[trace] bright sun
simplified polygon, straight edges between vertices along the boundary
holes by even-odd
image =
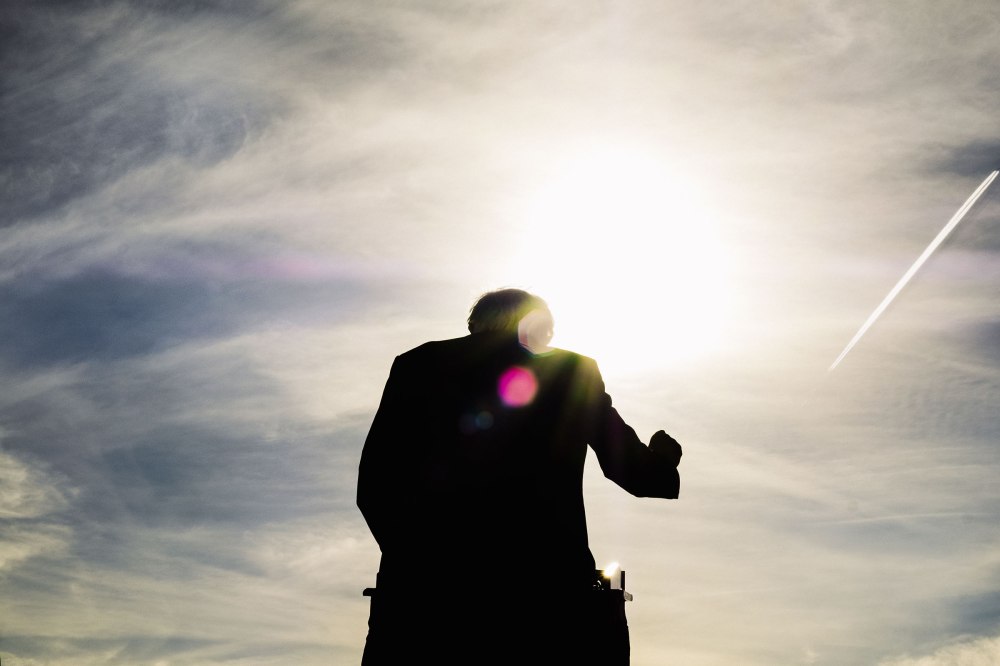
[[[729,306],[727,279],[729,260],[714,227],[715,220],[696,190],[653,156],[636,150],[603,147],[591,148],[563,164],[528,197],[520,218],[524,224],[521,243],[510,274],[549,302],[556,321],[554,345],[594,356],[605,371],[627,373],[689,362],[716,348],[721,340]]]

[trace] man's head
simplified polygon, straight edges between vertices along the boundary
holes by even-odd
[[[491,331],[516,333],[522,318],[534,311],[542,311],[551,319],[548,307],[545,301],[539,297],[521,289],[506,288],[488,292],[482,295],[472,307],[468,319],[469,332],[475,333]]]

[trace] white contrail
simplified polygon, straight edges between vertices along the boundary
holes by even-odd
[[[833,370],[843,359],[861,338],[909,281],[928,258],[958,224],[969,210],[997,176],[999,172],[995,170],[987,177],[958,210],[930,244],[919,257],[870,316],[830,367],[829,371]]]

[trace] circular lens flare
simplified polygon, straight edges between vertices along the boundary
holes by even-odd
[[[530,369],[518,366],[514,366],[505,371],[498,380],[498,393],[503,403],[510,407],[522,407],[532,402],[537,391],[538,385],[534,374]]]

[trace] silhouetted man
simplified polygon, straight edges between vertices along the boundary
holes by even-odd
[[[382,552],[363,664],[627,664],[629,639],[624,621],[618,636],[609,636],[594,602],[595,559],[589,550],[582,486],[587,445],[593,448],[605,476],[636,497],[677,498],[681,446],[661,430],[645,445],[614,409],[593,359],[547,346],[552,334],[552,317],[543,299],[521,290],[505,289],[484,294],[469,312],[469,336],[424,344],[396,357],[363,450],[358,483],[358,504]]]

